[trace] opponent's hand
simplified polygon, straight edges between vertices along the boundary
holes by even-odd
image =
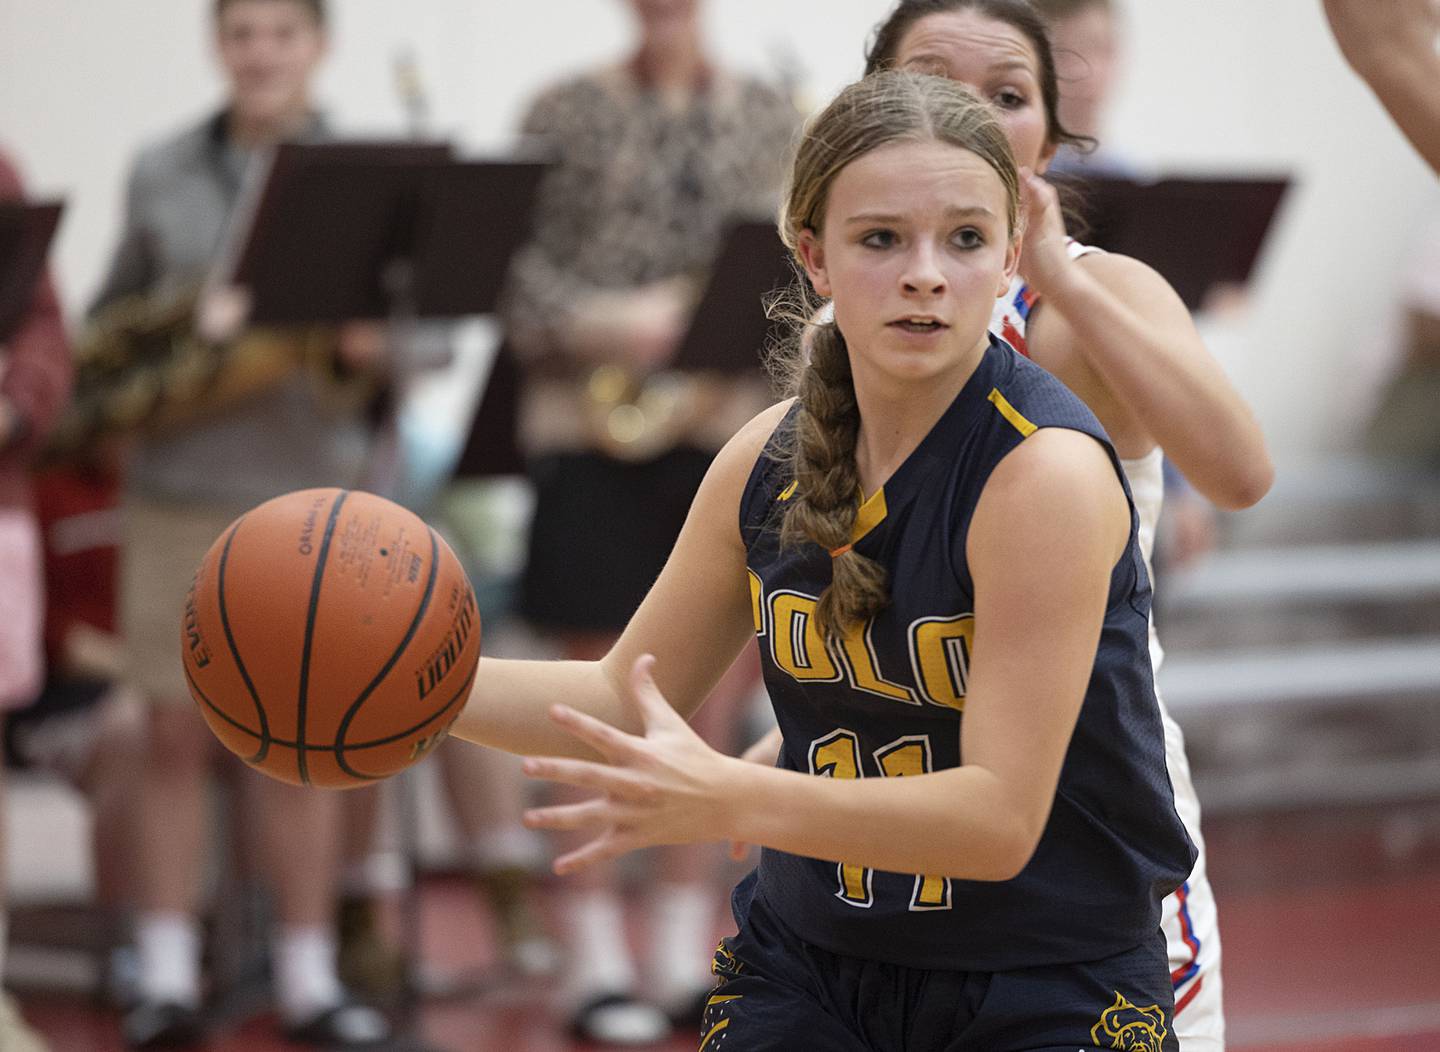
[[[555,860],[554,872],[563,875],[640,848],[727,838],[729,796],[727,789],[738,761],[717,752],[704,743],[659,692],[650,674],[655,658],[645,655],[637,659],[630,676],[630,698],[643,721],[644,735],[632,735],[563,704],[552,707],[550,717],[556,724],[598,752],[605,762],[532,756],[523,763],[526,775],[599,792],[600,796],[578,803],[527,810],[524,823],[532,828],[558,830],[596,829],[596,836],[582,847]]]
[[[773,767],[776,763],[783,740],[780,730],[777,726],[745,750],[739,758],[744,762]],[[729,847],[729,856],[736,861],[743,861],[750,851],[750,843],[731,839]]]
[[[1043,298],[1074,263],[1068,253],[1068,239],[1056,188],[1027,167],[1020,170],[1020,185],[1025,217],[1025,227],[1020,270],[1030,288]]]

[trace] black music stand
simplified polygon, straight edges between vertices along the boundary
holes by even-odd
[[[1077,189],[1075,207],[1085,227],[1077,234],[1083,242],[1139,259],[1153,267],[1168,280],[1192,311],[1202,306],[1208,293],[1218,285],[1244,285],[1249,279],[1291,181],[1285,178],[1202,178],[1168,177],[1154,182],[1079,174],[1065,177]]]
[[[229,257],[214,275],[217,283],[244,288],[249,298],[249,324],[334,323],[358,319],[385,319],[392,350],[406,342],[417,321],[492,312],[511,253],[528,236],[529,218],[545,164],[525,162],[481,162],[455,159],[448,145],[415,143],[282,144],[235,221]],[[419,1019],[413,967],[419,960],[420,903],[417,880],[404,906],[410,976],[401,1010],[402,1033],[391,1047],[396,1052],[425,1048],[410,1033]],[[399,779],[402,847],[412,865],[416,857],[414,785],[403,774]]]
[[[679,372],[705,372],[732,375],[754,374],[761,368],[762,356],[769,340],[784,332],[784,326],[767,318],[766,301],[770,294],[785,289],[800,278],[789,251],[781,241],[774,223],[747,221],[734,224],[729,231],[671,367]]]
[[[784,327],[769,321],[764,307],[768,294],[787,287],[797,278],[787,250],[771,222],[741,221],[732,225],[670,368],[680,372],[738,375],[758,373],[766,343]],[[453,474],[458,478],[473,478],[525,474],[526,464],[518,439],[522,369],[505,343],[496,354],[487,383]]]
[[[10,200],[0,204],[0,344],[8,339],[23,320],[33,298],[35,285],[43,270],[46,256],[63,211],[63,203],[56,201],[29,203]]]

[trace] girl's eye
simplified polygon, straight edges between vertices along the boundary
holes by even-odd
[[[993,99],[997,105],[1004,109],[1016,109],[1025,105],[1026,101],[1025,97],[1013,89],[1003,89],[993,95]]]
[[[966,249],[980,248],[984,243],[984,238],[980,231],[972,227],[966,227],[956,232],[952,240],[960,247]]]
[[[866,233],[861,240],[861,244],[873,248],[885,248],[892,247],[896,242],[896,236],[893,231],[885,230],[879,230]]]

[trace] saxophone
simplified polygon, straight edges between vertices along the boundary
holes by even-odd
[[[229,341],[210,340],[197,331],[195,318],[200,292],[193,290],[167,296],[143,294],[123,298],[97,312],[75,343],[75,382],[71,400],[52,434],[47,451],[48,460],[66,459],[109,437],[167,434],[225,413],[270,390],[301,371],[310,376],[326,408],[352,408],[375,396],[379,381],[371,375],[345,376],[337,366],[335,330],[320,326],[249,330]]]

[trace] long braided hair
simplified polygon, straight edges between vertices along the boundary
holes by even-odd
[[[815,618],[823,634],[835,636],[879,613],[889,602],[885,570],[879,563],[849,548],[862,495],[855,450],[861,421],[845,337],[833,320],[816,322],[814,309],[803,307],[788,314],[802,321],[801,332],[773,352],[770,365],[799,404],[793,437],[785,451],[796,487],[786,504],[781,527],[782,544],[814,543],[832,554],[832,582],[820,595]],[[797,149],[780,216],[780,235],[799,261],[798,244],[803,230],[820,235],[832,184],[847,165],[880,147],[902,142],[938,142],[975,152],[997,172],[1008,192],[1008,230],[1015,232],[1019,221],[1019,184],[1015,163],[1005,134],[988,105],[963,86],[943,78],[909,73],[879,72],[847,88],[808,125]]]

